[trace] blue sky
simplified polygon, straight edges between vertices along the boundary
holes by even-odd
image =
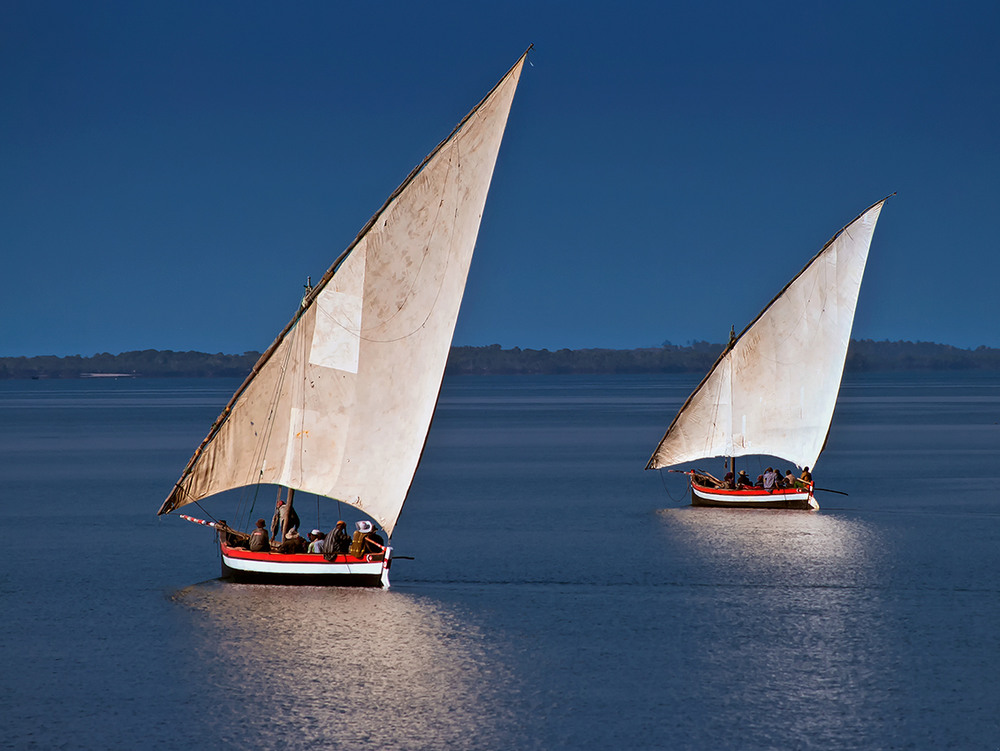
[[[3,264],[0,292],[0,356],[113,352],[149,348],[233,353],[265,348],[293,312],[308,274],[317,279],[416,163],[440,141],[532,42],[535,46],[515,100],[483,222],[454,343],[542,348],[637,347],[697,340],[723,341],[732,324],[741,329],[833,234],[873,202],[897,190],[882,212],[859,304],[853,337],[999,347],[997,221],[1000,198],[1000,4],[993,2],[626,3],[566,2],[445,3],[55,2],[33,0],[0,5],[0,236]]]

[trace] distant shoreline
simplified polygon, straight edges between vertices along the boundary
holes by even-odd
[[[504,349],[500,345],[451,347],[446,375],[648,374],[663,373],[706,373],[723,349],[722,343],[695,342],[684,346],[667,343],[660,347],[621,350],[611,349]],[[28,379],[208,377],[246,377],[261,355],[255,351],[235,355],[159,350],[141,350],[117,354],[103,353],[90,356],[0,357],[0,380]],[[984,347],[965,349],[928,342],[851,340],[845,368],[847,372],[1000,370],[1000,349]]]

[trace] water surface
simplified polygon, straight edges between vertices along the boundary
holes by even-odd
[[[0,411],[8,532],[0,584],[5,629],[0,680],[6,727],[0,745],[11,748],[405,748],[409,749],[996,748],[1000,742],[1000,587],[996,582],[1000,544],[1000,381],[995,374],[890,375],[847,378],[826,450],[815,472],[819,485],[849,493],[820,495],[820,512],[718,510],[689,507],[681,476],[641,469],[696,377],[470,377],[448,379],[420,469],[393,540],[398,553],[390,592],[244,586],[218,581],[218,554],[208,529],[154,513],[237,383],[223,380],[0,381]],[[328,527],[350,510],[306,496],[296,502],[304,527]],[[206,512],[224,518],[229,511],[226,499],[203,504]]]

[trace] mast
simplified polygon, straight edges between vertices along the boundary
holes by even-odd
[[[733,484],[736,488],[737,473],[736,468],[736,458],[735,454],[729,457],[729,463],[730,465],[729,470],[733,476]],[[736,343],[735,325],[731,325],[731,329],[729,341],[725,352],[732,350]],[[730,431],[732,434],[732,426],[730,423]]]

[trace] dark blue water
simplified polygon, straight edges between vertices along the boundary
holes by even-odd
[[[121,380],[0,382],[0,449],[6,529],[0,588],[3,634],[0,640],[0,748],[142,748],[668,749],[997,749],[1000,739],[1000,376],[896,375],[847,378],[826,452],[815,471],[818,484],[850,495],[820,494],[820,512],[714,510],[690,508],[679,476],[641,469],[695,380],[689,377],[475,377],[447,381],[422,464],[393,540],[398,554],[390,592],[242,586],[219,582],[215,542],[207,529],[154,514],[236,382]],[[307,496],[296,503],[304,525],[330,526],[342,512]],[[206,510],[225,517],[227,498]]]

